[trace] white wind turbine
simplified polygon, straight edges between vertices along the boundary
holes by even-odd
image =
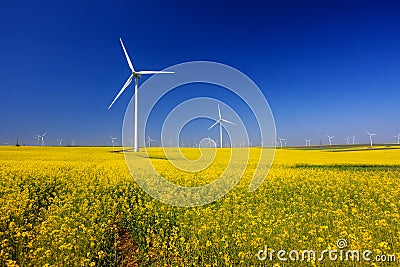
[[[151,147],[151,142],[156,140],[151,139],[149,135],[147,141],[147,146],[150,147]]]
[[[397,144],[400,144],[400,133],[394,136],[395,137],[397,138]]]
[[[138,153],[138,81],[141,77],[141,75],[152,74],[171,74],[175,72],[165,71],[135,71],[135,70],[126,50],[123,43],[121,38],[120,37],[120,41],[126,58],[129,66],[132,72],[132,73],[122,88],[109,106],[108,109],[110,109],[115,102],[128,86],[132,81],[133,78],[135,78],[135,89],[134,94],[135,98],[135,102],[134,107],[135,105],[134,118],[134,151]]]
[[[281,149],[283,148],[283,142],[286,142],[286,139],[285,139],[278,137]]]
[[[62,142],[65,141],[61,138],[58,140],[56,141],[59,142],[59,146],[62,146]]]
[[[311,146],[311,140],[309,139],[304,139],[306,143],[306,146]]]
[[[331,136],[327,135],[327,136],[329,140],[329,145],[332,146],[332,140],[334,137],[335,136]]]
[[[113,146],[118,146],[118,144],[116,140],[119,138],[115,137],[109,136],[111,138],[112,146],[115,147]]]
[[[36,135],[36,137],[39,143],[40,139],[41,141],[41,145],[44,146],[45,145],[44,136],[48,133],[46,132],[45,132],[41,135]]]
[[[234,123],[229,121],[222,118],[219,105],[218,103],[218,112],[219,118],[209,129],[209,130],[219,123],[220,125],[220,148],[224,147],[223,146],[222,133],[222,122],[225,122],[230,124],[235,125]]]
[[[356,136],[350,137],[352,140],[352,144],[354,145],[355,144],[355,140]]]
[[[206,138],[207,142],[206,144],[209,144],[210,149],[211,148],[211,144],[215,145],[213,146],[216,147],[216,142],[212,139],[209,137],[208,137]]]
[[[346,144],[350,144],[350,140],[351,138],[349,136],[345,139],[346,143]]]
[[[367,131],[366,131],[369,136],[370,140],[370,145],[372,148],[373,145],[373,143],[372,136],[378,135],[375,133],[371,133]]]
[[[36,145],[39,146],[39,144],[40,140],[39,135],[37,135],[34,137],[36,140]]]

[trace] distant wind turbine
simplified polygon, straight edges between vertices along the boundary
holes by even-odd
[[[114,146],[118,146],[118,144],[116,140],[119,138],[115,137],[109,136],[111,140],[113,148]]]
[[[62,142],[65,141],[61,138],[58,140],[56,141],[59,142],[59,146],[62,146]]]
[[[156,140],[151,139],[149,135],[147,141],[147,146],[150,147],[151,147],[151,142]]]
[[[376,136],[378,134],[374,133],[371,133],[367,131],[368,136],[369,134],[370,141],[370,145],[372,148],[373,144],[372,136]]]
[[[334,137],[335,136],[331,136],[327,135],[327,136],[329,140],[329,145],[332,146],[332,140]]]
[[[287,140],[279,137],[278,137],[280,145],[281,150],[283,147],[283,142],[284,142]]]
[[[216,147],[216,142],[212,139],[209,137],[206,138],[207,142],[206,144],[209,144],[210,149],[211,148],[211,144],[214,144],[214,147]]]
[[[36,145],[39,146],[39,144],[40,140],[39,135],[37,135],[34,137],[36,140]]]
[[[345,139],[346,143],[346,144],[350,144],[350,137],[349,136]]]
[[[154,74],[171,74],[175,72],[165,71],[135,71],[135,70],[126,50],[121,38],[120,37],[120,42],[130,69],[131,69],[132,73],[122,88],[109,106],[108,109],[110,109],[115,102],[119,97],[122,94],[132,81],[133,78],[135,78],[135,89],[134,93],[135,99],[135,105],[134,103],[135,108],[134,113],[134,151],[138,153],[138,81],[141,77],[141,75]]]
[[[400,144],[400,133],[394,136],[395,137],[397,138],[397,144]]]
[[[222,133],[222,122],[225,122],[230,124],[235,125],[234,123],[222,118],[219,105],[218,103],[218,114],[219,118],[210,128],[209,126],[209,130],[219,123],[220,127],[220,148],[224,147],[223,146]]]
[[[46,132],[45,132],[41,135],[36,135],[36,138],[38,142],[37,145],[41,139],[41,145],[44,146],[45,145],[44,136],[48,133]]]
[[[350,137],[352,140],[352,144],[354,145],[355,144],[355,140],[356,136]]]

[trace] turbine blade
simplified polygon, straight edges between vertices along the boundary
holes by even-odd
[[[236,124],[227,120],[223,119],[220,120],[222,121],[233,125],[237,125]]]
[[[209,127],[208,131],[209,130],[219,123],[221,121],[219,120],[217,121],[210,127]]]
[[[47,133],[48,132],[44,132],[41,136],[44,137]]]
[[[176,72],[166,71],[138,71],[140,72],[135,72],[139,74],[145,74],[143,75],[148,74],[173,74]]]
[[[222,119],[219,105],[218,103],[218,109],[219,119],[221,120]]]
[[[121,38],[120,39],[120,40],[122,47],[124,51],[124,53],[128,62],[128,64],[130,68],[132,71],[133,72],[135,72],[134,68],[129,57],[124,45]]]
[[[128,79],[120,91],[109,106],[108,109],[110,109],[115,102],[124,91],[131,82],[133,78],[133,73]]]

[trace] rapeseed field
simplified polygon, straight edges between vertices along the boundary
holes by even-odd
[[[280,149],[276,151],[274,164],[262,185],[254,192],[248,192],[255,157],[251,157],[247,168],[237,186],[222,198],[207,205],[187,208],[166,205],[152,198],[137,185],[126,164],[124,153],[134,153],[107,147],[0,147],[0,266],[274,266],[343,266],[344,262],[324,260],[320,262],[311,260],[297,262],[272,260],[260,261],[256,254],[267,246],[271,250],[314,250],[337,249],[337,239],[345,239],[352,250],[371,250],[373,255],[386,254],[394,255],[400,260],[400,149],[359,150]],[[141,151],[137,157],[137,165],[146,157],[150,157],[156,170],[169,180],[187,186],[199,186],[214,181],[225,168],[230,149],[218,150],[212,163],[199,174],[179,171],[165,159],[160,148],[151,148],[147,152]],[[187,148],[173,153],[181,153],[192,161],[200,157],[199,150]],[[365,266],[365,262],[350,261],[346,265]],[[378,263],[367,262],[371,266],[382,266]],[[259,148],[252,148],[252,153],[258,154]]]

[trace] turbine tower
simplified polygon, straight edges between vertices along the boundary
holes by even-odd
[[[347,145],[350,143],[350,139],[352,139],[348,136],[345,140]]]
[[[283,142],[285,142],[286,144],[286,139],[285,139],[278,137],[281,149],[283,148]]]
[[[371,133],[367,131],[368,136],[369,135],[370,140],[370,144],[371,148],[373,145],[372,136],[378,135],[375,133]]]
[[[216,142],[212,139],[209,137],[206,138],[208,142],[205,144],[209,144],[210,149],[211,148],[211,144],[214,144],[214,147],[216,147]]]
[[[113,146],[118,146],[118,143],[115,141],[119,138],[115,137],[109,136],[111,138],[112,146],[115,147]]]
[[[354,145],[355,144],[355,140],[356,136],[350,137],[352,140],[352,144]]]
[[[122,88],[109,106],[108,109],[110,109],[115,102],[119,97],[125,90],[132,81],[133,78],[135,78],[135,89],[134,93],[135,99],[134,122],[134,151],[138,153],[138,81],[141,77],[141,75],[154,74],[171,74],[175,72],[165,71],[135,71],[135,70],[126,50],[121,38],[120,37],[120,42],[122,46],[124,53],[130,69],[131,69],[132,73]]]
[[[329,145],[332,146],[332,140],[334,137],[335,136],[331,136],[327,135],[327,136],[329,140]]]
[[[149,135],[147,141],[147,146],[150,147],[151,147],[151,142],[156,140],[151,139]]]
[[[36,145],[39,146],[39,144],[40,140],[39,135],[37,135],[34,137],[36,140]]]
[[[395,137],[397,138],[397,144],[400,144],[400,133],[394,136]]]
[[[62,142],[65,141],[61,138],[58,140],[56,141],[59,142],[59,146],[62,146]]]
[[[41,135],[36,135],[36,138],[38,142],[37,145],[39,145],[39,141],[41,140],[41,145],[43,146],[45,145],[44,136],[48,133],[46,132],[45,132]]]
[[[222,118],[219,105],[218,103],[218,112],[219,118],[209,129],[209,130],[219,123],[220,127],[220,148],[224,147],[223,146],[222,133],[222,122],[225,122],[230,124],[235,125],[234,123],[229,121]]]

